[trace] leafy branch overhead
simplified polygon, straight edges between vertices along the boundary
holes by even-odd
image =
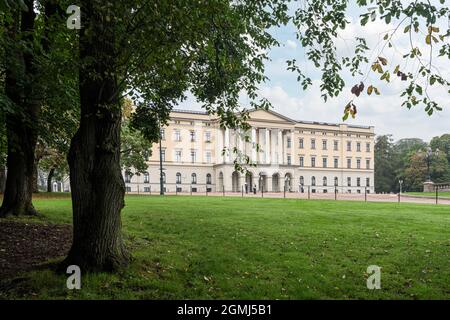
[[[391,28],[386,31],[374,48],[369,48],[364,37],[355,37],[355,52],[350,56],[340,57],[335,43],[340,39],[340,31],[348,27],[351,23],[347,17],[348,1],[313,0],[302,2],[291,20],[298,29],[297,37],[306,50],[306,56],[321,72],[321,81],[320,90],[325,101],[330,97],[335,97],[341,93],[346,85],[343,76],[346,70],[354,77],[361,77],[351,88],[351,92],[354,96],[344,108],[344,120],[356,114],[356,99],[362,95],[381,95],[377,81],[391,85],[395,80],[407,83],[401,94],[403,98],[402,106],[409,108],[421,104],[428,114],[442,110],[442,106],[432,96],[430,87],[440,85],[447,94],[450,86],[448,74],[438,68],[437,62],[446,63],[450,60],[450,29],[448,23],[450,16],[450,7],[446,0],[434,1],[391,1],[359,0],[355,1],[359,7],[368,9],[366,13],[361,14],[359,24],[364,28],[372,28],[371,23],[382,22]],[[305,90],[313,83],[306,75],[295,59],[287,62],[289,71],[298,72],[298,79]],[[385,57],[398,55],[402,62],[395,65]],[[405,47],[407,52],[400,53]],[[368,58],[375,55],[375,59]]]

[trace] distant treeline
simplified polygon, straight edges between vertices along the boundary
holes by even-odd
[[[450,134],[445,134],[439,137],[434,137],[429,143],[417,138],[408,138],[399,140],[394,142],[391,135],[385,135],[377,136],[375,147],[375,186],[376,192],[397,192],[399,189],[399,180],[403,180],[403,191],[423,191],[423,183],[427,177],[427,167],[426,154],[427,148],[431,147],[433,154],[430,168],[431,180],[436,183],[443,183],[450,182]],[[440,150],[436,156],[436,149]]]

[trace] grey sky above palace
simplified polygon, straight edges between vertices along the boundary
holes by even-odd
[[[345,75],[346,87],[340,96],[329,100],[325,103],[320,96],[319,84],[320,76],[312,64],[307,61],[304,51],[300,44],[296,39],[294,26],[290,25],[270,31],[283,43],[281,47],[272,49],[270,54],[271,61],[266,62],[266,75],[271,79],[260,87],[260,95],[269,99],[274,107],[275,111],[293,119],[338,123],[342,122],[343,109],[347,102],[353,97],[350,91],[352,86],[360,81],[360,78],[353,78],[349,75]],[[450,94],[444,89],[440,90],[436,87],[431,87],[429,91],[433,98],[440,102],[444,109],[429,117],[424,111],[422,106],[409,110],[401,106],[403,100],[400,96],[405,83],[395,79],[387,85],[372,74],[367,81],[374,84],[381,90],[381,96],[373,96],[361,95],[356,101],[359,108],[357,118],[345,121],[350,124],[374,126],[376,134],[393,134],[394,139],[413,137],[421,138],[427,141],[435,136],[450,132]],[[365,37],[374,56],[378,55],[377,45],[384,36],[383,32],[393,28],[397,21],[393,20],[390,25],[377,21],[364,28],[359,25],[358,16],[364,11],[355,6],[350,9],[351,23],[346,29],[342,31],[336,45],[339,53],[350,56],[354,49],[354,37]],[[392,65],[399,64],[405,66],[401,56],[409,51],[409,39],[400,31],[394,41],[395,49],[385,49],[383,53]],[[296,59],[313,81],[313,86],[304,92],[296,79],[296,74],[286,70],[286,59]],[[201,110],[201,105],[194,99],[192,95],[188,94],[188,99],[179,104],[179,109]],[[442,73],[450,72],[450,60],[441,58],[440,64],[435,65]],[[429,54],[428,48],[421,38],[418,44],[424,56]],[[244,92],[241,96],[241,104],[247,107],[249,102]]]

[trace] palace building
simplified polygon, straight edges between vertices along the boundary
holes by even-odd
[[[164,188],[166,192],[243,192],[261,191],[268,192],[306,192],[321,193],[330,192],[355,193],[374,192],[374,127],[303,121],[294,120],[273,111],[257,110],[250,112],[250,120],[251,130],[245,134],[251,139],[247,143],[244,138],[244,134],[236,130],[220,128],[218,118],[204,112],[181,110],[173,110],[168,126],[161,129],[161,154],[163,170]],[[160,193],[160,145],[155,143],[148,161],[148,172],[138,175],[124,173],[127,192]],[[235,150],[248,156],[256,166],[247,166],[248,174],[235,171],[234,161],[239,155]]]

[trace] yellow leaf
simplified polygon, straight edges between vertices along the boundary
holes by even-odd
[[[426,44],[430,45],[431,43],[431,34],[429,34],[427,35],[425,41],[426,39]]]
[[[371,95],[373,90],[373,86],[371,84],[367,89],[367,94],[370,95]]]

